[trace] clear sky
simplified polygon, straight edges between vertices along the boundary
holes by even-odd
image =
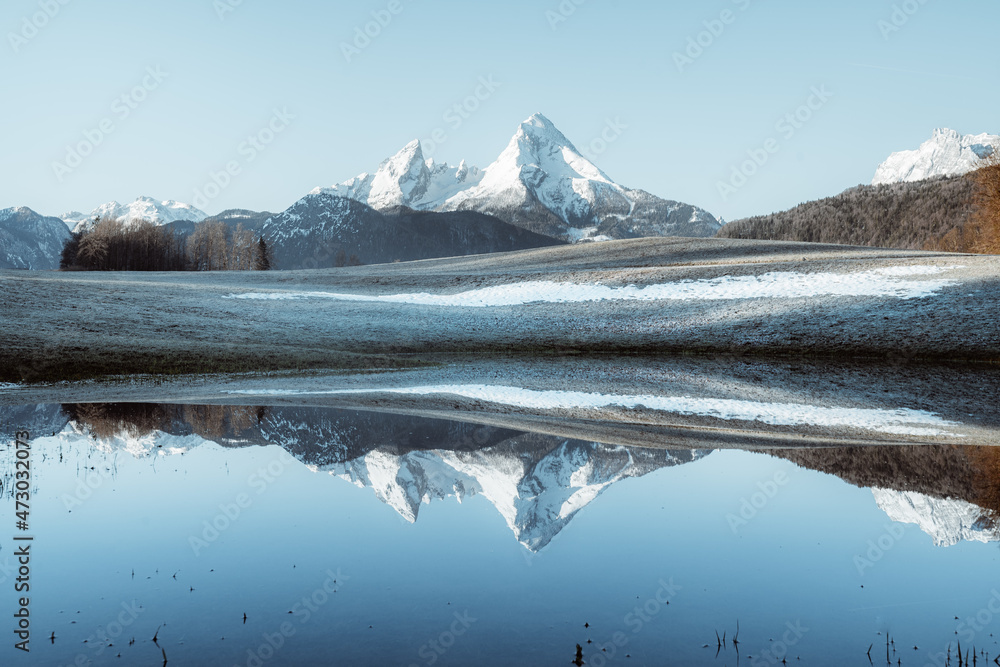
[[[500,153],[523,118],[541,111],[618,183],[697,205],[727,219],[772,212],[870,181],[876,167],[891,151],[914,148],[941,126],[967,133],[1000,133],[1000,51],[993,42],[1000,11],[996,0],[842,0],[836,3],[747,0],[700,2],[608,2],[604,0],[461,2],[454,0],[367,0],[341,3],[312,0],[5,0],[0,7],[0,81],[7,92],[0,142],[0,207],[25,205],[49,216],[143,195],[195,203],[211,213],[234,207],[281,211],[310,190],[371,170],[414,138],[446,137],[432,152],[435,159],[486,166]],[[755,150],[759,161],[768,138],[772,151],[746,183],[723,196],[718,187]],[[478,92],[481,98],[462,116],[448,110]],[[596,142],[611,121],[621,128],[607,146]],[[704,47],[679,65],[676,56],[700,39]],[[218,178],[226,187],[205,189],[229,162],[234,174]],[[796,109],[806,121],[776,125]],[[384,25],[369,25],[369,43],[355,37],[379,16]],[[804,111],[813,88],[825,92]],[[83,157],[68,156],[68,147],[82,145]]]

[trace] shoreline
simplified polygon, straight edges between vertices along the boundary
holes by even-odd
[[[0,391],[0,407],[61,403],[158,403],[231,406],[298,406],[383,412],[440,418],[621,445],[691,448],[765,448],[924,444],[989,445],[1000,443],[1000,417],[994,411],[1000,400],[1000,368],[963,365],[883,365],[849,362],[836,363],[801,361],[766,362],[756,359],[654,359],[633,357],[594,359],[475,360],[426,368],[329,374],[289,372],[172,378],[147,377],[36,386]]]

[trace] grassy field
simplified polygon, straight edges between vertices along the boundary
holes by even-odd
[[[110,273],[0,272],[0,382],[69,381],[136,374],[173,375],[319,369],[349,370],[412,367],[465,358],[493,359],[591,355],[673,356],[722,354],[766,358],[874,359],[896,363],[926,360],[1000,361],[1000,258],[789,243],[726,240],[640,239],[473,257],[314,271],[234,273]],[[905,272],[913,267],[941,272],[925,280],[946,279],[947,284],[929,295],[908,299],[890,295],[806,295],[674,300],[616,300],[510,305],[476,308],[320,298],[234,299],[239,294],[305,295],[328,291],[370,297],[406,293],[451,294],[530,281],[571,283],[584,289],[597,283],[610,287],[697,283],[785,275],[848,274],[847,282],[880,272]]]

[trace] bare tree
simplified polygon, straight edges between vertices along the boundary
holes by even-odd
[[[121,223],[110,217],[95,220],[92,227],[86,231],[80,240],[77,256],[78,261],[83,268],[94,270],[107,270],[106,268],[113,259],[114,251],[113,247],[115,239],[120,231]]]
[[[225,270],[229,268],[230,250],[227,238],[227,229],[225,223],[218,221],[208,221],[198,224],[187,240],[187,252],[191,268],[198,271],[206,271]]]
[[[242,224],[238,224],[232,235],[230,250],[229,266],[230,270],[247,271],[254,269],[255,261],[258,248],[257,240],[252,232],[243,228]]]

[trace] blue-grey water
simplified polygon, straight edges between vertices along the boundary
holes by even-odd
[[[678,665],[865,665],[919,665],[957,664],[957,641],[983,665],[1000,653],[1000,550],[992,510],[975,503],[973,486],[990,476],[973,448],[901,448],[886,464],[847,473],[835,462],[858,452],[814,453],[813,470],[772,454],[730,450],[647,450],[434,420],[319,409],[244,409],[150,407],[143,415],[32,405],[6,417],[30,424],[33,468],[30,531],[16,531],[10,438],[5,437],[0,525],[0,665],[163,665],[384,665],[570,665],[581,646],[583,664]],[[16,571],[13,536],[31,534],[30,654],[15,649]],[[866,471],[880,481],[877,489],[848,482]]]

